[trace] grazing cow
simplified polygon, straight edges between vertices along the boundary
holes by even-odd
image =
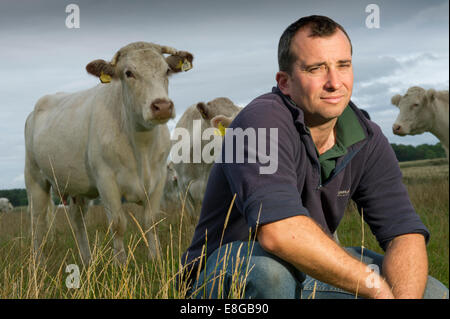
[[[430,132],[440,140],[448,158],[449,156],[449,90],[437,91],[433,89],[426,90],[420,87],[411,87],[404,96],[397,94],[391,98],[391,103],[399,108],[400,112],[393,126],[393,133],[399,136],[420,134],[426,132]]]
[[[211,143],[215,136],[203,139],[201,137],[207,128],[218,128],[217,132],[223,131],[223,128],[227,127],[242,108],[235,105],[229,98],[221,97],[206,103],[200,102],[189,107],[184,113],[176,125],[175,131],[180,128],[185,130],[189,135],[189,151],[190,155],[187,161],[174,163],[174,168],[178,177],[178,185],[182,198],[186,197],[186,208],[191,217],[198,217],[200,213],[203,198],[210,171],[214,162],[205,162],[202,156],[206,145]],[[177,143],[181,140],[181,136],[173,136],[173,145]],[[220,150],[222,138],[219,138],[217,146]],[[213,154],[214,148],[209,152],[212,158],[218,154]],[[196,127],[196,121],[202,125]],[[199,132],[195,132],[198,127]],[[174,149],[172,147],[172,157]]]
[[[0,212],[9,212],[13,210],[14,208],[12,204],[11,203],[8,198],[0,198]]]
[[[51,205],[50,186],[62,197],[70,196],[70,214],[84,266],[88,264],[91,258],[84,221],[89,199],[100,197],[105,208],[113,237],[114,254],[117,262],[124,263],[126,259],[123,237],[126,227],[126,217],[121,204],[121,198],[143,205],[144,209],[143,231],[147,232],[145,240],[149,247],[150,257],[156,256],[158,243],[152,226],[159,211],[160,201],[166,176],[166,162],[170,149],[170,135],[166,122],[175,116],[174,106],[168,95],[168,78],[170,74],[191,69],[192,54],[169,47],[145,42],[135,42],[123,47],[116,53],[111,61],[95,60],[86,65],[87,72],[100,78],[101,84],[89,89],[71,94],[61,93],[45,96],[38,100],[33,111],[27,119],[25,127],[26,155],[25,178],[32,219],[32,227],[36,228],[34,235],[34,248],[38,258],[40,246],[45,232],[45,217]]]

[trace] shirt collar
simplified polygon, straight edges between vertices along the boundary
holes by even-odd
[[[357,108],[351,100],[349,104],[338,119],[337,126],[337,136],[339,143],[346,148],[366,138],[367,134],[370,134],[370,129],[366,124],[363,128],[363,120],[360,120],[362,115],[358,115],[356,110]],[[288,96],[282,93],[278,86],[272,88],[272,92],[277,94],[281,97],[292,114],[295,123],[299,129],[300,133],[309,134],[309,130],[304,121],[304,114],[302,109]]]

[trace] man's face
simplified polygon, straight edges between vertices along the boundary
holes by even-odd
[[[349,102],[352,93],[353,81],[353,74],[351,50],[350,42],[342,31],[338,29],[333,35],[326,37],[308,37],[310,28],[305,28],[298,31],[291,41],[291,51],[297,58],[293,65],[291,74],[281,71],[277,73],[277,82],[282,92],[290,97],[304,111],[306,124],[310,126],[319,125],[339,117]]]

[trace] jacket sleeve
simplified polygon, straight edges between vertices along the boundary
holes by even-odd
[[[302,204],[298,187],[295,160],[298,149],[295,139],[299,138],[293,123],[291,114],[287,109],[272,102],[266,100],[249,105],[239,114],[230,126],[232,131],[227,129],[221,155],[223,170],[232,192],[236,195],[235,204],[246,220],[248,226],[254,228],[258,224],[265,224],[296,215],[309,215],[308,211]]]
[[[423,235],[428,243],[429,237],[429,232],[414,209],[411,202],[406,188],[402,181],[402,174],[400,169],[394,152],[388,141],[381,131],[379,127],[374,124],[374,134],[370,142],[364,147],[368,147],[366,154],[364,170],[359,184],[352,198],[362,209],[363,218],[368,224],[372,232],[376,237],[381,247],[385,250],[389,242],[397,236],[409,233],[419,233]]]

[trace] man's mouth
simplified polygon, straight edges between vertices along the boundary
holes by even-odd
[[[340,95],[336,96],[333,96],[321,97],[322,100],[328,103],[332,104],[336,104],[340,102],[344,97],[344,95]]]

